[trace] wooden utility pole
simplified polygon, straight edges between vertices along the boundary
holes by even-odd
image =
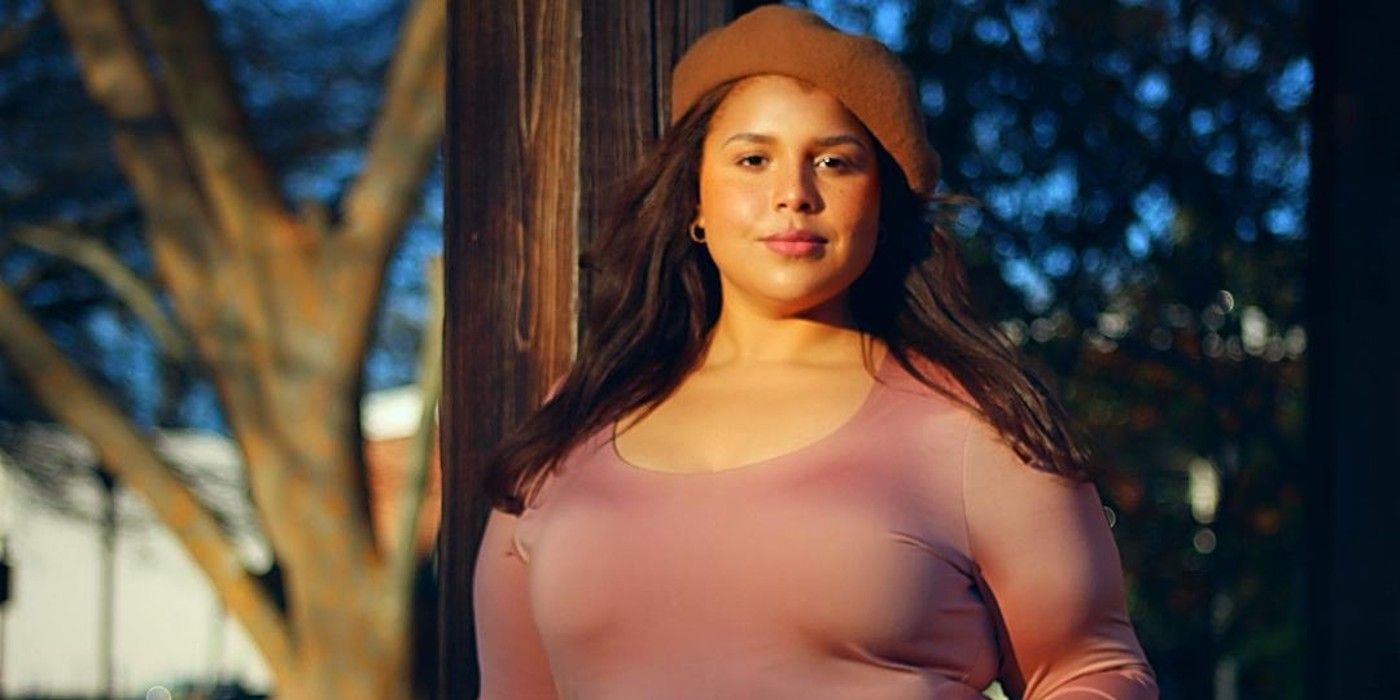
[[[470,592],[472,568],[487,509],[477,490],[483,458],[507,430],[540,401],[550,382],[569,367],[576,343],[581,281],[576,260],[598,226],[614,187],[666,123],[670,69],[691,40],[757,3],[725,0],[519,0],[507,4],[457,0],[450,5],[450,27],[446,188],[444,381],[441,411],[444,498],[438,573],[441,594],[439,687],[442,698],[474,698],[477,684]]]

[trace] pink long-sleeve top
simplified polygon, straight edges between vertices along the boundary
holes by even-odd
[[[483,699],[678,700],[700,699],[919,700],[978,698],[995,679],[1012,698],[1067,700],[1132,700],[1158,697],[1156,682],[1126,613],[1120,559],[1095,487],[1029,468],[975,413],[925,387],[887,355],[864,402],[844,424],[821,439],[783,455],[713,473],[668,473],[629,465],[613,448],[611,424],[578,444],[519,517],[492,510],[477,559],[473,595]]]

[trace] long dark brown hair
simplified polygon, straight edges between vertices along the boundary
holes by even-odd
[[[733,86],[732,81],[707,92],[664,136],[625,182],[593,249],[581,258],[592,275],[583,334],[573,367],[548,400],[502,440],[488,464],[482,484],[493,506],[518,514],[568,451],[585,437],[640,407],[653,405],[668,396],[698,364],[720,307],[719,275],[704,245],[695,245],[686,234],[698,206],[699,172],[703,142],[714,111]],[[877,144],[881,189],[878,242],[870,265],[849,289],[849,302],[857,330],[882,341],[904,369],[936,391],[962,403],[958,395],[919,369],[916,355],[944,367],[975,402],[973,406],[1032,467],[1082,480],[1091,477],[1087,455],[1074,437],[1064,410],[1017,349],[975,310],[948,221],[950,210],[973,203],[968,197],[941,194],[926,198],[912,191],[892,158]]]

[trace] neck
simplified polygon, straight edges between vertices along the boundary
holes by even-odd
[[[809,364],[843,364],[862,359],[861,345],[866,336],[855,328],[844,299],[838,298],[813,309],[792,315],[784,315],[753,308],[740,302],[725,301],[708,340],[703,365],[711,367],[720,365],[788,363]]]

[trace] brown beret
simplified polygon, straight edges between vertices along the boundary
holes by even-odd
[[[933,194],[939,176],[940,158],[928,141],[912,77],[902,62],[876,39],[841,32],[810,11],[778,5],[764,5],[700,37],[679,60],[672,72],[671,121],[673,125],[705,92],[727,81],[756,74],[780,74],[808,81],[836,96],[867,128],[900,166],[912,190],[927,196]]]

